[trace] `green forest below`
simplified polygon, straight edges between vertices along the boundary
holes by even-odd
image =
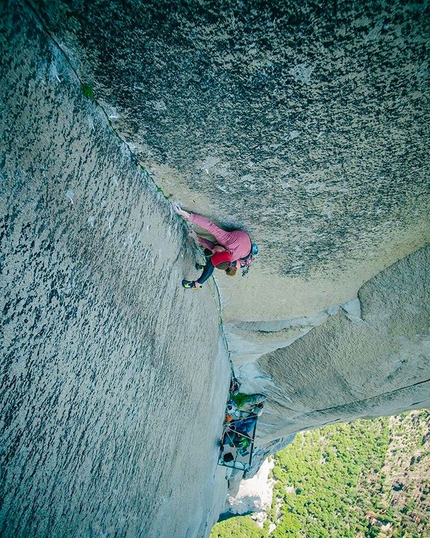
[[[275,455],[272,477],[275,481],[272,503],[262,528],[249,516],[235,517],[214,525],[210,538],[275,538],[295,537],[300,538],[430,538],[430,410],[408,412],[395,417],[386,417],[370,420],[358,420],[348,424],[331,425],[321,429],[298,434],[290,445]]]

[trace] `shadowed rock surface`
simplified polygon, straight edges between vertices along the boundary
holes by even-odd
[[[295,432],[329,423],[429,406],[429,217],[429,136],[430,122],[428,60],[429,3],[379,2],[329,4],[321,2],[95,2],[11,2],[2,16],[3,67],[7,75],[2,81],[2,215],[4,219],[5,352],[3,368],[5,495],[1,524],[10,535],[44,534],[49,526],[65,535],[76,532],[128,536],[204,536],[219,509],[217,493],[224,491],[215,479],[216,448],[229,367],[218,351],[218,321],[213,286],[193,295],[177,288],[183,276],[193,276],[195,251],[185,239],[184,230],[150,180],[160,186],[164,194],[228,227],[243,226],[260,246],[260,255],[247,278],[218,276],[228,346],[245,390],[267,393],[268,399],[257,432],[260,448],[255,463],[285,444]],[[96,101],[84,99],[80,81]],[[127,142],[120,143],[107,123]]]

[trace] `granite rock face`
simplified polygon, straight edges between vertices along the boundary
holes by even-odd
[[[430,312],[430,247],[425,247],[393,265],[372,279],[360,289],[357,304],[361,308],[354,310],[341,308],[324,322],[287,347],[281,347],[241,366],[239,371],[249,391],[256,387],[269,396],[259,424],[259,437],[261,445],[268,444],[260,450],[260,457],[273,449],[273,438],[287,436],[303,429],[310,429],[337,422],[347,422],[355,419],[397,414],[407,409],[430,407],[430,336],[429,332]]]
[[[187,208],[207,215],[228,226],[244,226],[260,246],[260,256],[247,278],[218,277],[223,303],[223,317],[230,350],[236,365],[252,380],[256,362],[302,345],[296,340],[311,331],[306,340],[317,339],[315,335],[347,330],[353,317],[361,320],[357,294],[363,284],[389,266],[428,243],[430,235],[429,157],[430,86],[427,48],[430,16],[429,5],[400,2],[297,2],[208,2],[166,2],[122,3],[98,1],[87,5],[40,1],[33,4],[54,38],[67,50],[83,78],[92,84],[96,97],[111,114],[112,125],[131,146],[166,194],[180,200]],[[310,382],[305,368],[291,377],[291,385]],[[309,403],[309,412],[324,407],[317,398]],[[345,364],[352,360],[349,350],[341,347]],[[379,301],[381,313],[392,306]],[[425,293],[416,298],[417,305],[425,300]]]
[[[429,3],[357,2],[106,1],[34,1],[2,4],[1,150],[5,352],[2,358],[2,404],[6,412],[1,432],[5,469],[0,529],[11,536],[44,536],[50,527],[59,535],[205,536],[220,506],[212,489],[223,491],[215,479],[216,447],[226,395],[228,365],[218,348],[217,289],[210,285],[196,295],[177,288],[181,278],[193,275],[196,251],[162,194],[228,227],[244,227],[258,244],[261,252],[247,278],[216,276],[227,345],[244,389],[268,394],[265,411],[259,422],[256,464],[289,441],[297,431],[335,422],[429,406],[429,213],[429,160],[430,100],[428,58]]]
[[[1,441],[0,533],[3,538],[100,536],[143,537],[179,536],[200,537],[208,534],[222,507],[227,491],[223,475],[218,481],[217,456],[231,368],[219,343],[218,309],[209,286],[199,294],[185,293],[178,282],[193,267],[195,255],[171,209],[136,162],[128,147],[114,135],[102,110],[83,94],[81,84],[61,51],[43,32],[31,12],[19,3],[2,4],[0,22],[1,73],[0,96],[1,307],[2,325],[0,372]]]
[[[180,200],[187,207],[227,225],[245,227],[260,246],[260,259],[248,281],[222,282],[225,321],[283,320],[311,315],[354,298],[360,286],[375,274],[429,241],[429,136],[430,124],[428,47],[430,11],[429,4],[396,1],[364,2],[287,1],[249,2],[198,0],[182,2],[161,1],[125,2],[98,0],[92,2],[32,1],[52,36],[68,54],[84,81],[92,86],[96,99],[105,106],[112,123],[167,195]]]

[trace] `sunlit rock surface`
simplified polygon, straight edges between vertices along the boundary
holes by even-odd
[[[102,110],[83,95],[81,85],[61,52],[43,33],[29,10],[11,2],[6,13],[2,4],[0,35],[2,80],[0,85],[1,239],[1,300],[2,320],[1,371],[0,535],[5,538],[69,537],[200,537],[208,534],[222,507],[226,496],[226,482],[217,469],[218,445],[228,388],[230,368],[225,351],[219,346],[218,311],[210,286],[193,295],[179,287],[184,273],[192,269],[195,258],[178,220],[139,167],[126,145],[114,135]]]
[[[260,459],[268,452],[273,452],[273,439],[326,424],[399,413],[406,409],[430,407],[430,337],[429,333],[430,311],[430,247],[425,247],[395,264],[372,279],[360,289],[358,303],[361,312],[341,309],[288,347],[280,347],[237,369],[247,391],[257,387],[268,396],[264,413],[259,422],[259,440],[261,445],[267,442],[267,447],[260,449]]]

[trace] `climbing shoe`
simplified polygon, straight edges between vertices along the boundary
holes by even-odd
[[[182,286],[186,289],[200,289],[196,287],[196,285],[195,281],[182,280]]]

